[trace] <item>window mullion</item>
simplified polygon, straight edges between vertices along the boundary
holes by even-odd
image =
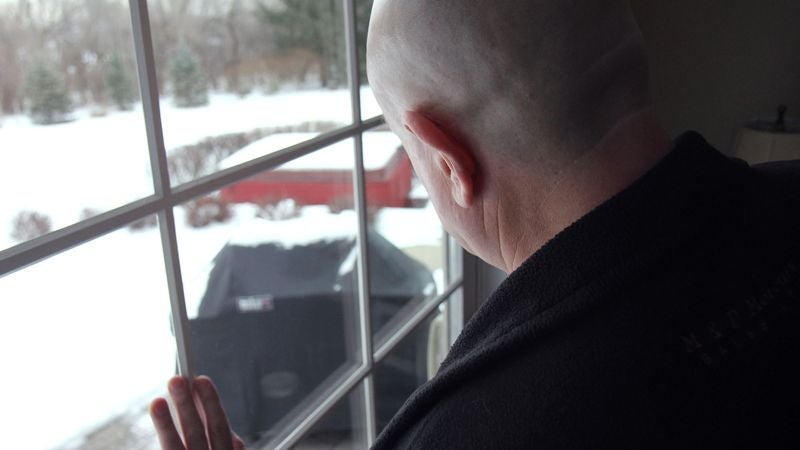
[[[463,289],[455,295],[449,311],[450,318],[449,325],[449,338],[451,346],[480,305],[480,286],[481,274],[479,268],[480,260],[462,248],[451,236],[448,244],[451,248],[450,259],[450,269],[452,277],[461,276]]]
[[[323,419],[328,412],[335,407],[338,402],[344,399],[353,391],[360,388],[359,384],[370,374],[366,366],[360,366],[340,380],[338,382],[329,394],[323,398],[306,414],[299,415],[297,419],[288,423],[272,441],[268,445],[276,450],[284,450],[289,449],[296,445],[303,437],[319,420]]]
[[[130,0],[133,35],[148,142],[151,169],[156,197],[169,199],[171,195],[171,188],[163,135],[152,37],[146,0]],[[180,373],[189,376],[193,375],[193,370],[188,323],[177,244],[177,240],[173,207],[167,207],[158,212],[159,225],[168,283],[172,315],[172,321],[177,343],[178,362]]]
[[[464,284],[461,279],[457,279],[445,289],[443,293],[435,297],[429,298],[416,307],[402,325],[392,332],[390,336],[383,340],[379,340],[374,356],[375,363],[379,363],[390,353],[407,337],[432,314],[439,305],[449,299],[459,295],[459,290]]]
[[[354,172],[354,202],[358,220],[358,237],[357,241],[359,250],[358,271],[359,326],[362,360],[368,369],[368,373],[364,380],[364,395],[363,422],[368,447],[374,443],[376,436],[376,418],[373,379],[372,375],[373,361],[373,353],[370,306],[370,285],[368,255],[368,230],[365,173],[363,157],[363,136],[360,132],[354,138],[355,165]],[[358,19],[355,6],[355,0],[342,0],[346,35],[348,77],[351,100],[352,122],[358,125],[361,121],[360,72],[359,70],[357,24]]]

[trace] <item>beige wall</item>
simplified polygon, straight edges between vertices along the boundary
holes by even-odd
[[[670,133],[676,135],[685,129],[695,129],[704,134],[710,142],[721,150],[729,153],[736,127],[754,117],[771,117],[779,103],[788,104],[790,116],[800,117],[800,0],[632,0],[650,51],[654,98],[658,109]]]

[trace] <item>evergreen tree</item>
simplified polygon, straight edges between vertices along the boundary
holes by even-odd
[[[68,92],[64,82],[53,69],[42,61],[37,61],[29,71],[26,78],[26,92],[29,103],[29,112],[34,123],[47,125],[66,121],[71,108]]]
[[[107,66],[106,77],[106,87],[114,104],[121,110],[128,110],[132,109],[136,94],[130,77],[120,57],[115,54],[110,59]]]
[[[194,107],[208,104],[208,89],[206,79],[202,71],[197,57],[189,48],[184,45],[177,50],[171,62],[170,69],[170,75],[175,105],[179,107]]]

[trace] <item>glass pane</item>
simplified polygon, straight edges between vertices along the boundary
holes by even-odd
[[[151,448],[156,442],[147,413],[148,400],[164,392],[165,382],[175,371],[175,343],[170,328],[170,311],[158,228],[144,226],[123,229],[58,255],[0,279],[0,301],[4,307],[0,319],[0,358],[3,362],[0,389],[3,406],[0,418],[4,429],[3,448],[40,450],[45,448],[112,449],[132,449]],[[155,217],[143,222],[155,224]]]
[[[362,383],[346,397],[338,402],[330,412],[318,422],[304,438],[293,447],[296,450],[341,450],[364,449],[368,448],[364,423],[364,389]]]
[[[277,132],[320,133],[353,122],[347,85],[345,39],[341,1],[307,1],[285,0],[263,1],[197,0],[149,0],[149,5],[165,139],[173,184],[183,183],[218,170],[220,161],[250,143]]]
[[[358,43],[359,67],[361,75],[361,97],[362,119],[368,119],[382,114],[370,87],[366,69],[366,44],[368,27],[374,0],[356,0],[357,23],[358,25],[357,31]]]
[[[126,0],[73,0],[69,1],[0,2],[0,164],[0,190],[4,193],[0,208],[0,250],[4,249],[153,193],[146,135],[139,93],[129,11]]]
[[[444,271],[445,241],[442,226],[428,198],[427,191],[416,178],[410,163],[397,137],[389,131],[376,131],[363,134],[364,161],[369,225],[369,265],[372,323],[373,336],[384,334],[397,327],[419,303],[442,292],[444,288]]]
[[[440,305],[438,309],[418,326],[404,339],[376,366],[374,371],[376,422],[378,433],[384,428],[412,393],[421,385],[435,375],[449,348],[447,300]]]
[[[280,167],[228,186],[220,191],[176,208],[179,244],[197,371],[213,378],[219,387],[234,429],[248,441],[267,438],[279,431],[278,422],[290,420],[308,400],[329,386],[340,372],[360,361],[357,331],[357,222],[353,206],[353,141],[347,140],[288,163]],[[292,136],[273,135],[253,144],[271,147],[275,142]]]

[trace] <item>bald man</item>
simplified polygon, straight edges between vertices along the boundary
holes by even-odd
[[[642,37],[626,0],[376,0],[369,29],[367,73],[390,128],[398,134],[446,229],[469,251],[511,274],[467,324],[437,374],[408,400],[375,442],[378,449],[679,448],[800,448],[800,309],[800,167],[794,162],[751,168],[714,150],[696,133],[686,133],[671,143],[654,113],[648,87],[648,69]],[[168,420],[163,400],[152,405],[162,441],[181,442]],[[200,378],[197,396],[224,419],[209,382]],[[187,401],[182,413],[202,446],[203,426]],[[185,383],[176,380],[178,398],[190,399]],[[228,432],[219,441],[232,442]]]

